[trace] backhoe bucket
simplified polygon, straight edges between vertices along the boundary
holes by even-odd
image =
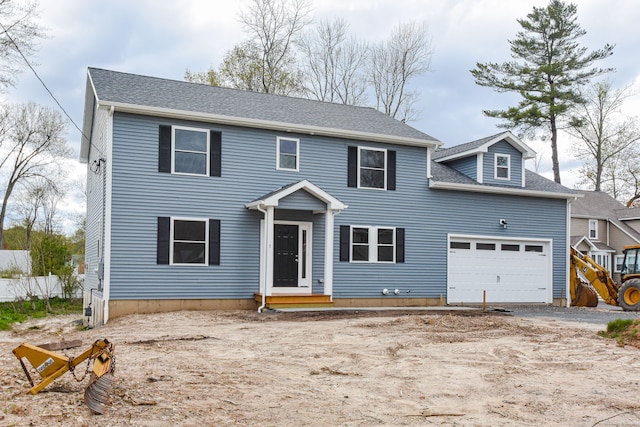
[[[571,306],[580,307],[596,307],[598,304],[598,296],[595,290],[589,286],[583,283],[578,283],[576,290],[576,298],[571,302]]]

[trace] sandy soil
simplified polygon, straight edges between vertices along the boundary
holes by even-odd
[[[117,319],[102,328],[80,332],[72,317],[61,317],[19,325],[14,332],[0,333],[0,425],[33,426],[257,426],[517,426],[534,425],[557,426],[640,426],[640,350],[596,335],[603,326],[495,314],[390,312],[347,314],[259,314],[247,312],[177,312],[157,315],[135,315]],[[36,396],[25,393],[29,385],[11,350],[22,342],[37,344],[60,340],[83,339],[83,349],[96,339],[105,337],[116,344],[117,359],[116,384],[112,392],[111,405],[104,415],[93,415],[82,401],[85,382],[78,384],[68,372]],[[66,350],[69,355],[79,355],[81,348]]]

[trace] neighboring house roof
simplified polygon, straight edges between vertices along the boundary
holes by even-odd
[[[86,161],[89,143],[86,139],[91,130],[93,111],[96,105],[112,107],[117,111],[208,121],[216,123],[276,130],[288,132],[295,132],[419,146],[432,147],[440,145],[438,140],[373,108],[352,106],[220,87],[112,71],[89,67],[85,105],[81,159]]]
[[[607,220],[618,228],[634,240],[640,243],[640,233],[623,221],[627,219],[639,218],[640,212],[637,208],[626,209],[623,204],[604,192],[579,190],[578,192],[584,196],[572,203],[572,207],[571,216],[575,218],[581,218]]]
[[[617,218],[623,221],[628,220],[639,220],[640,218],[640,207],[632,207],[634,208],[629,208],[617,209],[615,210]]]
[[[590,239],[585,236],[571,236],[570,238],[571,246],[575,247],[584,242],[584,243],[590,247],[590,250],[596,251],[609,252],[616,252],[615,249],[603,243],[598,241],[594,241]]]
[[[502,140],[506,140],[515,148],[522,153],[524,159],[535,158],[535,152],[518,138],[511,131],[507,131],[473,141],[448,148],[440,148],[436,150],[433,156],[433,160],[440,162],[482,153],[486,153],[491,145]]]
[[[454,190],[462,190],[492,193],[505,193],[517,195],[540,197],[563,198],[574,198],[578,196],[577,192],[554,182],[532,171],[525,169],[525,187],[521,188],[515,188],[510,186],[494,184],[481,184],[467,176],[447,166],[434,161],[431,165],[431,175],[432,173],[431,186],[434,188],[444,188]]]

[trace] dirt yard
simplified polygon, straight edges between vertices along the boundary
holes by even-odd
[[[157,315],[135,315],[117,319],[102,328],[80,332],[72,317],[61,317],[19,325],[14,332],[0,332],[0,425],[13,426],[380,426],[640,426],[640,350],[596,335],[607,326],[515,317],[507,314],[422,312],[370,312],[325,314],[259,314],[251,312],[177,312]],[[30,386],[11,350],[22,342],[37,344],[62,340],[83,339],[83,346],[66,352],[75,356],[99,337],[115,342],[117,358],[116,384],[112,392],[111,405],[103,415],[93,415],[83,402],[83,387],[68,372],[36,396],[25,393]]]

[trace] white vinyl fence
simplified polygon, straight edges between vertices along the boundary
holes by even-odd
[[[41,299],[45,296],[54,297],[63,297],[62,285],[57,276],[53,275],[36,277],[24,276],[12,279],[0,279],[0,302],[15,301],[21,299],[29,299],[30,296],[36,296]],[[80,288],[73,297],[82,297],[82,289]],[[78,278],[83,281],[84,277],[81,274]]]

